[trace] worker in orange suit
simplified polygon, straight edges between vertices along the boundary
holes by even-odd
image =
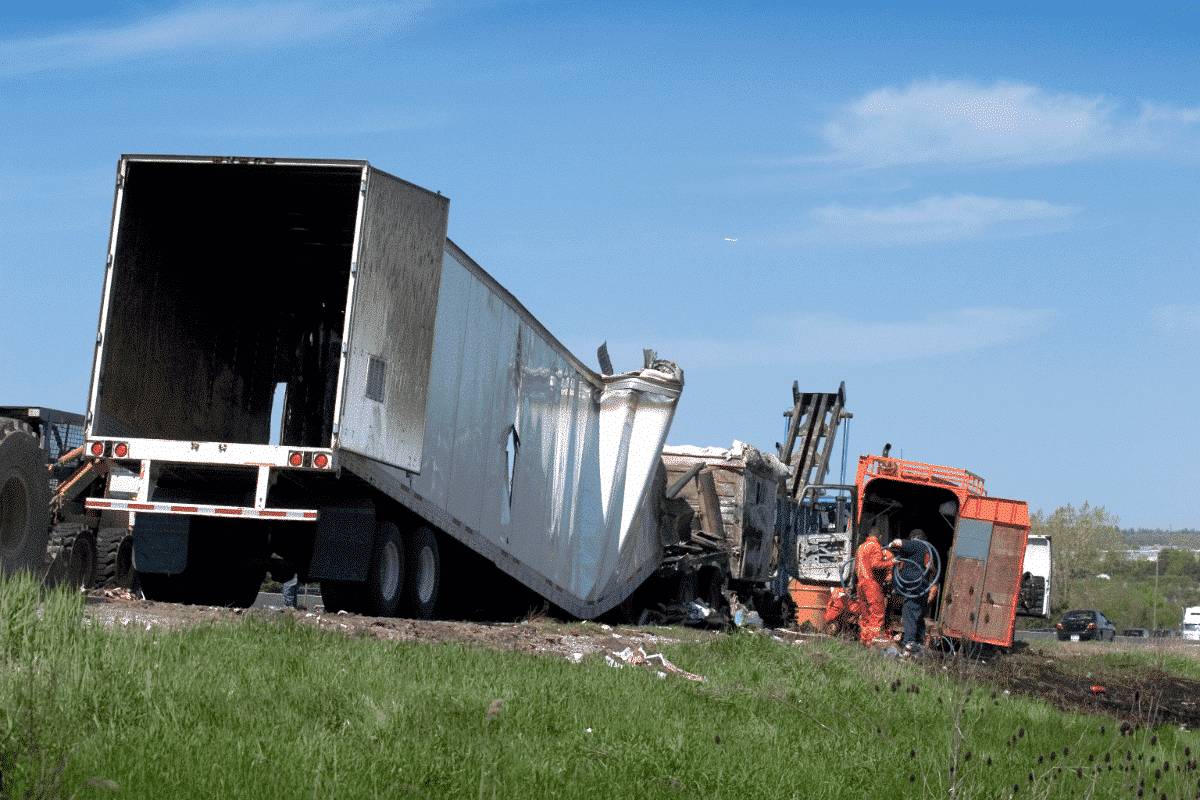
[[[845,589],[838,587],[833,587],[824,615],[826,626],[825,633],[835,635],[847,631],[858,624],[861,611],[860,603],[849,595]]]
[[[881,533],[878,527],[873,526],[864,542],[858,548],[855,559],[855,572],[857,580],[857,592],[862,609],[860,621],[860,639],[864,644],[881,643],[890,643],[890,639],[884,636],[881,631],[886,605],[883,584],[890,580],[894,558],[891,552],[882,547],[880,538]]]

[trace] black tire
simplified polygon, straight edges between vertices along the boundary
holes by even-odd
[[[84,529],[73,536],[69,543],[64,544],[61,556],[66,570],[63,586],[76,591],[90,589],[95,585],[97,574],[97,548],[95,532],[90,529]]]
[[[440,550],[436,534],[431,529],[423,527],[414,531],[405,541],[405,574],[402,592],[402,614],[417,619],[429,619],[433,618],[441,582]]]
[[[261,551],[267,540],[256,522],[198,516],[192,518],[188,535],[188,550],[186,567],[182,573],[171,577],[172,591],[177,591],[177,601],[185,604],[247,608],[254,604],[266,574],[266,567]],[[146,592],[144,576],[141,587]]]
[[[358,613],[361,608],[361,597],[364,584],[359,582],[336,580],[320,580],[320,587],[322,602],[326,612],[333,613],[344,611],[351,613]]]
[[[51,493],[44,452],[26,424],[3,417],[0,421],[0,574],[7,577],[22,569],[36,575],[44,565],[49,541],[50,503]]]
[[[672,602],[678,605],[684,605],[689,604],[700,598],[700,583],[698,573],[694,570],[681,572],[674,581],[674,596]]]
[[[699,586],[700,598],[714,610],[723,613],[727,611],[728,603],[723,593],[728,589],[728,579],[726,573],[717,566],[707,566],[702,568],[699,573]]]
[[[174,574],[143,572],[138,575],[143,595],[149,600],[160,602],[182,602],[184,596],[187,592],[187,577],[183,574]]]
[[[97,584],[101,588],[117,588],[128,589],[132,587],[136,574],[133,562],[133,534],[127,527],[100,528],[97,537],[97,548],[98,570]]]
[[[406,550],[396,525],[388,520],[382,520],[377,523],[373,551],[363,592],[363,612],[370,615],[388,617],[395,616],[399,610],[407,571],[405,567]]]

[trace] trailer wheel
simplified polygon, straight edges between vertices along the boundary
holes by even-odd
[[[436,534],[430,528],[422,527],[413,532],[406,541],[405,563],[406,569],[403,591],[403,609],[405,614],[415,619],[431,619],[433,615],[441,583],[440,552]]]
[[[172,574],[164,573],[144,572],[139,574],[142,592],[147,599],[157,602],[182,602],[187,588],[187,580],[184,574]]]
[[[363,585],[360,581],[326,580],[320,580],[320,588],[323,606],[328,613],[335,613],[345,611],[352,613],[358,613],[361,607],[361,597]]]
[[[721,613],[726,612],[729,604],[723,593],[728,589],[728,579],[726,573],[717,566],[706,566],[699,571],[699,592],[700,598],[713,609]]]
[[[129,529],[122,527],[101,528],[97,537],[98,583],[101,588],[120,588],[127,589],[132,586],[135,576],[133,561],[133,537]]]
[[[405,563],[405,548],[397,527],[394,523],[385,520],[377,523],[375,541],[365,587],[365,611],[371,615],[388,617],[395,616],[399,608],[406,574]]]
[[[63,546],[61,557],[65,566],[65,577],[63,585],[72,590],[86,590],[92,588],[96,580],[97,568],[97,550],[95,534],[91,529],[85,529],[78,532],[70,543]]]
[[[26,424],[5,418],[0,420],[0,572],[5,578],[22,569],[36,574],[45,562],[49,536],[49,506],[51,494],[44,453]]]

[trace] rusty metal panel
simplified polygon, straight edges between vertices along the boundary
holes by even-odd
[[[420,470],[431,361],[448,212],[448,199],[372,168],[367,170],[363,192],[351,315],[346,324],[344,368],[339,394],[341,398],[338,443],[342,448],[413,472]]]
[[[663,458],[669,483],[683,475],[698,462],[706,465],[701,475],[711,479],[721,515],[723,539],[713,540],[713,530],[705,524],[705,506],[698,488],[699,481],[691,481],[678,493],[697,512],[692,524],[692,539],[710,545],[719,545],[729,554],[731,575],[739,579],[761,581],[769,579],[776,571],[780,556],[775,532],[777,511],[776,484],[762,464],[762,457],[756,449],[737,441],[733,448],[672,447],[664,449]]]
[[[743,526],[741,534],[741,562],[739,576],[743,580],[765,581],[773,575],[779,555],[775,535],[776,509],[775,486],[747,470],[744,486],[743,509]]]
[[[947,635],[973,637],[984,581],[986,564],[982,559],[959,557],[952,558],[947,584],[946,598],[942,608],[941,619]]]
[[[981,641],[1004,646],[1011,645],[1012,629],[1021,582],[1027,529],[995,524],[992,528],[991,542],[976,630],[976,638]]]
[[[703,471],[697,475],[697,492],[700,511],[698,515],[701,529],[707,537],[720,541],[725,541],[725,531],[720,509],[720,504],[716,489],[712,471]]]

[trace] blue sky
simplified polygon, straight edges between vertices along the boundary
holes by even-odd
[[[768,450],[781,438],[793,379],[812,392],[848,387],[850,462],[889,443],[906,458],[963,467],[985,477],[989,491],[1049,511],[1067,503],[1103,505],[1127,527],[1200,528],[1200,389],[1196,356],[1200,338],[1200,10],[1143,6],[797,6],[793,3],[331,2],[170,3],[9,4],[0,15],[0,401],[83,410],[99,305],[116,164],[121,152],[355,158],[450,197],[450,235],[587,364],[606,339],[617,370],[639,366],[643,346],[681,363],[688,381],[669,442],[727,446],[736,438]]]

